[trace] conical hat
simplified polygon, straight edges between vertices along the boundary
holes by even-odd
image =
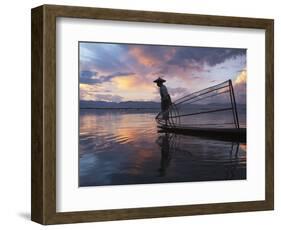
[[[152,82],[156,82],[154,83],[163,82],[161,83],[166,82],[166,80],[165,80],[160,77],[157,78],[157,79]]]

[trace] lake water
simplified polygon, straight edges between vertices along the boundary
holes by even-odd
[[[158,110],[139,110],[93,109],[80,109],[80,116],[79,159],[79,186],[121,185],[126,184],[138,184],[157,183],[180,182],[210,181],[225,180],[237,180],[246,179],[246,144],[223,141],[217,140],[205,139],[199,137],[162,133],[158,133],[157,124],[154,120]],[[241,122],[242,126],[245,126],[245,112],[242,111]]]

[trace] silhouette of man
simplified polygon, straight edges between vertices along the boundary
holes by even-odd
[[[170,137],[168,133],[166,133],[163,135],[158,137],[157,143],[161,148],[161,158],[160,167],[158,170],[160,174],[159,176],[164,176],[166,175],[166,171],[170,163],[171,158],[170,149]]]
[[[161,103],[161,109],[163,118],[165,121],[166,126],[169,118],[169,110],[168,112],[170,105],[171,107],[172,101],[171,103],[171,98],[166,87],[163,83],[167,81],[165,80],[160,77],[155,80],[154,81],[160,89]]]

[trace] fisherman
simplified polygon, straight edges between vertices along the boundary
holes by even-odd
[[[160,89],[161,103],[161,109],[163,120],[165,120],[165,125],[167,125],[167,122],[169,118],[169,107],[171,106],[172,102],[171,103],[171,98],[166,87],[163,83],[167,81],[165,80],[160,77],[157,78],[159,79],[154,80],[154,81]]]

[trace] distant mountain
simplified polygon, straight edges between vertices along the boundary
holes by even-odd
[[[98,109],[159,109],[162,107],[161,106],[160,102],[146,101],[133,101],[117,102],[97,101],[91,101],[81,100],[80,103],[80,108],[85,109],[89,108]],[[216,103],[211,103],[209,104],[182,104],[178,106],[181,108],[203,108],[201,109],[213,107],[211,108],[224,107],[230,107],[231,105],[232,104]],[[237,104],[237,108],[244,108],[247,106],[244,104]]]
[[[108,108],[115,109],[113,108],[119,109],[117,108],[132,109],[152,109],[150,108],[160,109],[160,104],[159,102],[147,101],[133,101],[117,102],[97,101],[87,101],[83,100],[81,101],[80,102],[80,108],[92,108],[103,109]]]

